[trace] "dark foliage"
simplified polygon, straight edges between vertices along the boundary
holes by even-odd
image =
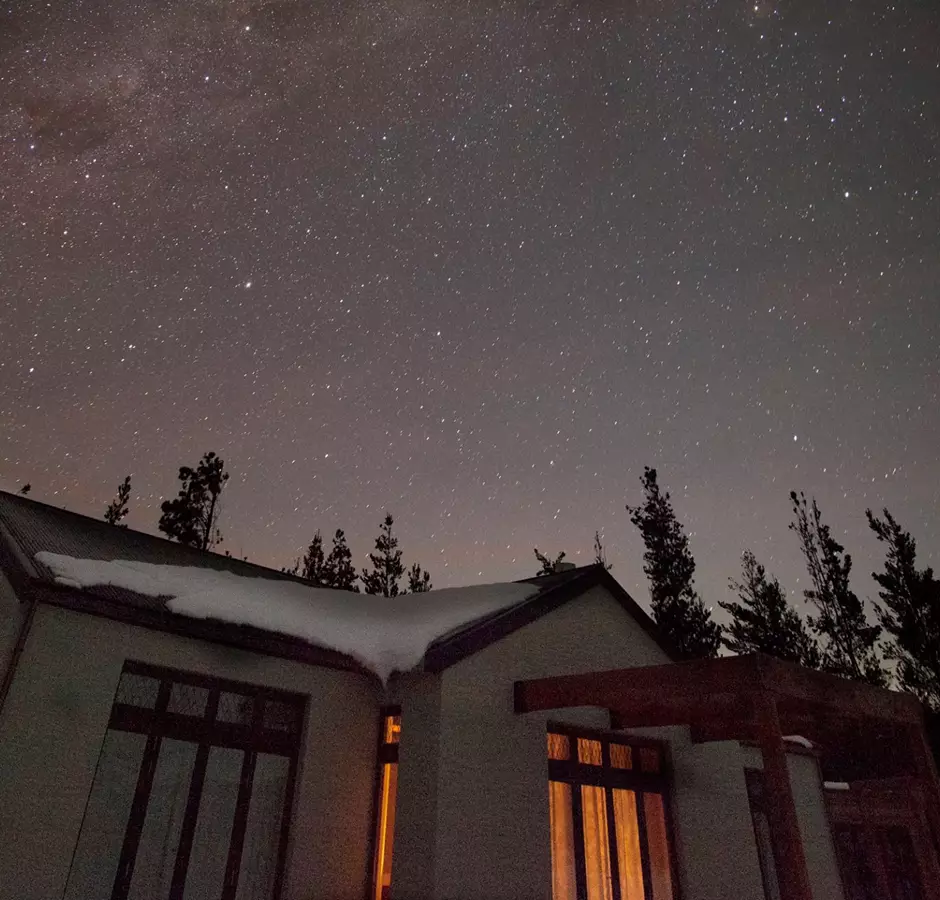
[[[118,487],[116,496],[109,504],[104,514],[104,520],[110,524],[122,527],[127,527],[126,524],[122,524],[129,512],[129,501],[131,490],[131,477],[129,474]]]
[[[803,592],[806,600],[815,607],[817,615],[808,617],[810,627],[822,641],[821,668],[834,674],[884,687],[889,680],[876,650],[881,629],[867,620],[862,602],[850,588],[849,579],[852,566],[852,557],[844,552],[844,547],[833,538],[829,527],[823,521],[815,499],[808,505],[805,494],[790,493],[794,517],[789,527],[797,533],[813,587]]]
[[[879,541],[886,545],[886,557],[883,571],[871,573],[880,587],[879,596],[883,605],[875,605],[878,618],[889,638],[885,645],[886,657],[897,661],[897,679],[901,688],[915,695],[933,711],[940,712],[940,585],[931,568],[918,569],[916,563],[916,543],[908,531],[903,530],[888,510],[883,509],[884,519],[875,518],[871,510],[865,510],[868,522]]]
[[[553,558],[544,555],[535,547],[534,552],[540,567],[537,573],[537,576],[551,575],[560,570],[560,568],[567,554],[563,551]]]
[[[369,554],[372,570],[362,569],[361,578],[365,593],[390,597],[398,596],[400,592],[399,582],[405,571],[401,558],[403,553],[398,548],[398,540],[393,535],[393,516],[387,512],[375,542],[375,552]]]
[[[753,553],[747,550],[742,557],[742,581],[729,580],[729,586],[738,596],[740,602],[719,602],[720,606],[732,615],[731,625],[726,626],[723,642],[728,649],[737,654],[762,653],[811,668],[818,668],[821,660],[818,646],[798,613],[788,602],[784,591],[776,578],[767,576],[764,566],[758,563]]]
[[[219,514],[219,497],[230,475],[224,471],[224,461],[213,452],[204,455],[195,469],[181,466],[178,477],[182,484],[177,499],[162,502],[158,528],[169,537],[189,546],[204,550],[210,549],[220,543],[222,538],[217,526]]]
[[[653,619],[683,658],[713,657],[717,655],[721,640],[721,627],[712,620],[710,611],[704,604],[694,587],[695,564],[688,545],[688,539],[674,513],[669,493],[660,490],[655,469],[646,466],[641,480],[645,497],[641,506],[626,506],[632,523],[639,529],[645,545],[644,571],[649,578]]]

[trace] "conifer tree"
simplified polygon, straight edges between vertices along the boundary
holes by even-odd
[[[387,512],[375,542],[375,552],[369,554],[372,570],[363,569],[361,577],[365,593],[390,597],[398,596],[400,592],[399,582],[405,571],[401,558],[403,553],[398,548],[398,540],[393,535],[393,516]]]
[[[222,541],[217,525],[219,514],[219,497],[229,477],[229,473],[224,472],[224,461],[212,451],[203,456],[196,468],[181,467],[178,476],[182,484],[178,496],[161,504],[162,513],[158,526],[160,531],[186,545],[204,550],[210,549]]]
[[[343,529],[337,529],[333,538],[332,548],[326,560],[325,567],[325,574],[327,581],[327,586],[336,589],[359,593],[360,589],[357,583],[358,577],[352,562],[352,555],[346,541]]]
[[[122,527],[128,527],[122,522],[129,512],[129,500],[131,489],[131,477],[129,474],[118,487],[116,496],[109,504],[104,514],[105,521],[112,525],[116,525]]]
[[[554,574],[559,570],[567,554],[563,551],[557,554],[554,558],[544,555],[535,547],[534,552],[540,567],[536,575],[536,577]]]
[[[871,573],[880,587],[879,596],[883,604],[875,606],[880,623],[890,637],[885,646],[886,657],[897,661],[897,678],[901,688],[915,695],[934,712],[940,711],[940,584],[930,567],[920,570],[916,566],[916,543],[910,533],[902,529],[887,509],[883,510],[884,519],[876,518],[870,509],[865,512],[870,527],[880,542],[886,545],[886,557],[883,571]]]
[[[776,578],[767,576],[764,566],[759,564],[751,550],[742,555],[742,581],[729,580],[729,587],[737,593],[740,602],[719,602],[720,606],[732,615],[732,623],[726,627],[723,642],[728,649],[737,654],[762,653],[811,668],[819,668],[820,656],[818,647],[796,610],[789,604],[783,589]]]
[[[328,587],[330,580],[325,558],[321,533],[317,530],[303,558],[299,574],[314,585],[320,587]]]
[[[408,571],[408,591],[412,593],[429,592],[432,588],[430,573],[422,569],[419,564],[414,563]]]
[[[820,510],[814,498],[809,505],[804,494],[790,491],[794,520],[789,527],[797,533],[813,587],[804,591],[805,599],[815,607],[817,615],[808,617],[810,627],[822,641],[822,668],[832,673],[878,686],[885,686],[888,680],[877,651],[877,644],[881,629],[867,620],[862,602],[850,588],[849,579],[853,561],[841,544],[832,537],[830,529],[822,520]]]
[[[610,571],[613,566],[607,560],[605,551],[598,531],[596,529],[594,539],[594,564],[603,566],[606,571]]]
[[[711,614],[694,587],[695,563],[688,545],[688,538],[676,518],[669,493],[660,491],[656,470],[646,466],[641,480],[645,497],[641,506],[626,506],[632,523],[639,529],[645,545],[644,571],[649,580],[653,618],[680,655],[685,658],[703,658],[717,656],[721,638],[721,627],[712,620]]]

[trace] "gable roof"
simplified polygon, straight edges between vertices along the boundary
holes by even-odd
[[[0,491],[0,563],[20,592],[42,602],[143,626],[327,667],[377,672],[376,664],[363,663],[364,655],[350,651],[350,641],[319,642],[317,626],[289,629],[282,624],[269,627],[268,618],[256,615],[231,615],[217,603],[175,603],[181,578],[189,571],[194,585],[209,583],[206,593],[217,595],[241,584],[254,595],[252,613],[259,610],[258,590],[264,592],[263,604],[285,602],[290,608],[272,619],[289,623],[296,622],[297,594],[319,602],[306,611],[307,620],[316,618],[318,608],[329,610],[339,598],[346,609],[357,595],[362,605],[345,627],[377,633],[388,627],[387,610],[370,622],[365,596],[314,588],[301,578],[212,552],[196,550],[159,537],[111,525],[99,520]],[[423,657],[425,669],[441,670],[601,584],[673,659],[652,620],[601,566],[589,566],[509,584],[443,589],[423,596],[423,608],[413,603],[403,611],[402,629],[419,624],[431,638]],[[97,577],[70,578],[69,571],[97,571]],[[436,609],[427,602],[433,598],[447,605]],[[257,579],[272,581],[268,592]]]

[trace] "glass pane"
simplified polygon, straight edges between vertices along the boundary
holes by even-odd
[[[280,840],[280,830],[289,771],[289,760],[285,757],[259,753],[256,761],[236,895],[236,900],[268,900],[273,893]]]
[[[578,738],[578,758],[581,763],[600,766],[602,763],[602,750],[600,741]]]
[[[128,896],[132,900],[152,900],[169,896],[181,829],[197,747],[195,743],[164,739],[161,746]]]
[[[401,715],[392,715],[385,718],[385,727],[383,741],[387,744],[399,743],[401,730]]]
[[[185,882],[184,900],[221,896],[229,850],[232,827],[240,783],[244,753],[237,749],[213,747],[209,752],[205,778],[201,795],[191,854]]]
[[[548,751],[548,758],[554,760],[566,760],[570,759],[570,743],[568,735],[553,733],[548,733],[547,737]]]
[[[621,744],[611,743],[610,748],[611,765],[613,768],[628,769],[632,769],[632,748]]]
[[[649,773],[658,773],[660,770],[660,754],[657,749],[650,747],[639,747],[640,767],[642,772]]]
[[[635,792],[621,789],[613,789],[614,817],[621,900],[645,900]]]
[[[391,885],[392,861],[396,807],[398,766],[395,762],[382,765],[382,771],[379,801],[379,813],[376,825],[376,843],[374,889],[375,900],[387,900]]]
[[[204,717],[209,692],[207,688],[178,683],[174,683],[171,688],[168,708],[168,712],[184,715],[199,717]]]
[[[253,697],[235,693],[221,692],[216,718],[218,721],[250,725],[252,720],[253,702]]]
[[[263,728],[287,732],[293,732],[298,730],[299,709],[295,706],[284,702],[268,700],[264,703],[263,722]]]
[[[772,839],[768,820],[766,814],[762,810],[752,809],[752,817],[757,845],[758,855],[766,900],[782,900],[779,885],[777,879],[776,866],[772,848]]]
[[[147,739],[145,735],[110,730],[106,733],[82,823],[64,896],[65,900],[85,900],[92,897],[110,897],[117,869],[134,794]]]
[[[552,900],[576,900],[576,886],[572,800],[571,785],[561,782],[549,781],[551,851],[552,869]]]
[[[652,893],[652,900],[673,900],[672,877],[670,862],[670,856],[662,795],[653,793],[643,794],[650,862],[650,869]]]
[[[609,839],[606,809],[605,789],[596,786],[582,785],[581,789],[584,842],[585,869],[588,900],[612,900],[612,892]]]
[[[123,671],[120,679],[115,699],[116,703],[151,709],[155,708],[160,683],[158,679]]]

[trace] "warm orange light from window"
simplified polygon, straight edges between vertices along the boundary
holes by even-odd
[[[570,757],[570,743],[567,735],[550,732],[547,733],[548,753],[549,759],[556,760],[568,760]]]
[[[386,763],[382,767],[379,801],[379,812],[376,832],[375,875],[375,889],[374,900],[387,900],[391,884],[392,862],[397,791],[397,779],[398,767],[397,763]]]
[[[400,742],[401,724],[401,715],[390,715],[385,717],[383,739],[385,744],[396,744]]]
[[[552,900],[576,900],[577,894],[575,868],[574,833],[571,786],[563,782],[549,781],[552,878]]]
[[[580,763],[599,766],[602,766],[602,751],[601,742],[597,740],[578,738],[578,759]]]
[[[632,769],[632,754],[631,747],[619,744],[610,743],[610,760],[612,768],[627,769]]]

